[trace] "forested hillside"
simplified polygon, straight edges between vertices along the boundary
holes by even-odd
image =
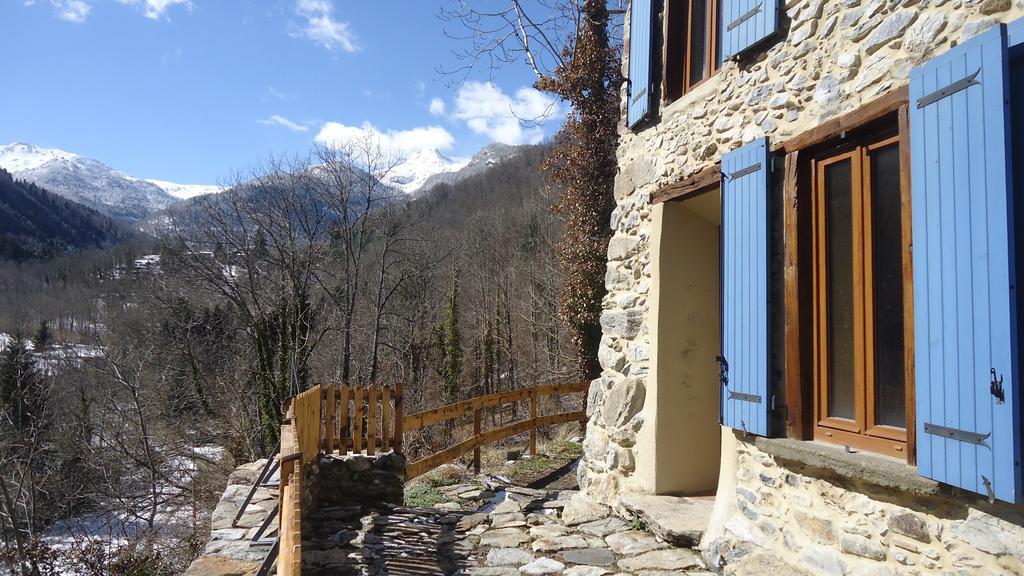
[[[56,256],[76,249],[104,247],[126,238],[126,231],[107,217],[92,209],[52,193],[34,184],[14,179],[9,172],[0,168],[0,258],[22,260],[27,258]]]
[[[0,418],[0,436],[18,441],[0,444],[3,480],[18,488],[17,502],[0,503],[0,512],[37,541],[31,553],[73,564],[90,559],[90,542],[115,536],[125,544],[102,558],[104,573],[128,573],[113,566],[145,566],[148,574],[178,573],[195,552],[191,544],[205,535],[213,506],[234,463],[262,458],[275,446],[282,399],[317,382],[404,383],[409,412],[481,393],[572,379],[574,360],[565,329],[557,314],[557,295],[564,280],[552,250],[561,233],[541,166],[549,147],[526,146],[462,180],[440,184],[412,198],[380,183],[390,164],[371,150],[319,150],[316,157],[261,166],[242,178],[232,192],[192,200],[187,227],[169,217],[161,240],[140,240],[45,260],[0,260],[0,396],[4,409],[33,415],[22,423]],[[443,446],[445,435],[423,434],[408,440],[409,455]],[[71,203],[43,195],[56,208]]]

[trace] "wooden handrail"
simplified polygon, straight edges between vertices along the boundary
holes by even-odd
[[[476,473],[480,471],[480,448],[485,445],[526,432],[530,433],[530,454],[537,454],[536,428],[577,420],[586,421],[586,410],[537,417],[538,398],[554,395],[578,393],[587,390],[587,383],[572,383],[540,386],[518,390],[485,395],[410,415],[402,419],[404,430],[409,431],[471,415],[473,419],[473,436],[434,454],[422,458],[407,465],[406,480],[417,477],[439,466],[450,462],[472,451],[474,455],[473,463]],[[530,403],[530,415],[528,419],[485,432],[481,431],[482,409],[528,399]]]
[[[405,416],[402,384],[393,386],[350,387],[346,385],[315,386],[286,400],[283,409],[280,451],[279,527],[280,541],[277,573],[282,576],[301,576],[301,496],[303,467],[321,454],[331,454],[336,449],[345,454],[350,448],[359,454],[362,450],[364,439],[368,454],[373,455],[377,450],[401,453],[404,433],[469,415],[473,415],[473,437],[407,465],[406,480],[411,479],[473,451],[475,470],[480,471],[480,446],[530,431],[530,452],[536,454],[536,430],[540,427],[578,420],[586,421],[586,410],[537,417],[537,398],[582,392],[588,389],[586,383],[558,384],[490,394]],[[529,399],[531,415],[528,419],[485,432],[481,431],[482,409]]]
[[[547,385],[505,392],[501,392],[489,394],[409,415],[403,418],[404,431],[410,431],[472,414],[475,409],[486,408],[528,399],[532,396],[539,397],[574,393],[584,391],[588,388],[586,383]]]

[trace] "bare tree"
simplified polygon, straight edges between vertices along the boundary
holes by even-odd
[[[252,376],[259,407],[258,423],[266,449],[276,442],[280,422],[280,408],[284,398],[306,386],[310,358],[328,329],[327,324],[316,322],[326,302],[315,294],[319,271],[328,258],[328,235],[334,215],[315,193],[320,175],[304,161],[287,162],[273,159],[254,171],[248,179],[239,179],[229,191],[201,202],[200,221],[177,226],[174,245],[176,265],[214,295],[221,297],[231,304],[252,347]]]
[[[460,26],[463,34],[447,32],[450,36],[469,45],[458,53],[464,65],[455,71],[468,76],[486,61],[489,71],[503,64],[523,62],[537,75],[536,87],[568,102],[572,109],[549,163],[552,184],[565,188],[555,209],[565,222],[565,233],[557,251],[567,274],[561,300],[561,314],[570,328],[577,355],[578,375],[582,380],[597,378],[601,370],[597,357],[601,331],[599,321],[602,299],[605,293],[603,278],[607,246],[611,233],[608,223],[614,204],[612,196],[616,166],[617,126],[619,118],[619,93],[623,80],[620,70],[622,1],[596,0],[539,0],[529,11],[520,0],[501,1],[498,9],[484,10],[465,0],[453,0],[441,17]]]

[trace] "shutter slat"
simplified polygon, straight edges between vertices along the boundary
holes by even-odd
[[[759,44],[776,33],[778,28],[780,5],[781,0],[722,0],[720,7],[719,32],[719,58],[720,62],[728,59]]]
[[[919,473],[927,477],[985,495],[1012,502],[1021,501],[1019,376],[1015,294],[1010,286],[1014,283],[1012,198],[1008,159],[1010,154],[1007,69],[1007,39],[1005,27],[1000,24],[912,71],[910,87],[915,331],[915,374]],[[999,403],[990,391],[991,369],[1002,376],[1006,402]],[[978,71],[977,83],[920,100]],[[963,431],[953,437],[940,431]],[[970,439],[988,436],[983,444]]]
[[[627,124],[630,129],[647,116],[650,108],[651,94],[650,86],[651,82],[650,74],[651,62],[651,37],[652,19],[651,8],[652,0],[632,0],[630,11],[629,70],[629,86],[627,92]]]
[[[724,425],[766,437],[769,433],[768,410],[771,401],[768,386],[768,265],[767,261],[768,225],[768,141],[763,138],[722,156],[722,319],[722,354],[728,366],[726,383],[722,387],[722,421]]]

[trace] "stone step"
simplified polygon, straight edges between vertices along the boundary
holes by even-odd
[[[714,497],[682,497],[639,494],[626,494],[621,497],[621,504],[626,510],[646,523],[650,530],[670,544],[681,547],[697,547],[708,525],[714,505]]]

